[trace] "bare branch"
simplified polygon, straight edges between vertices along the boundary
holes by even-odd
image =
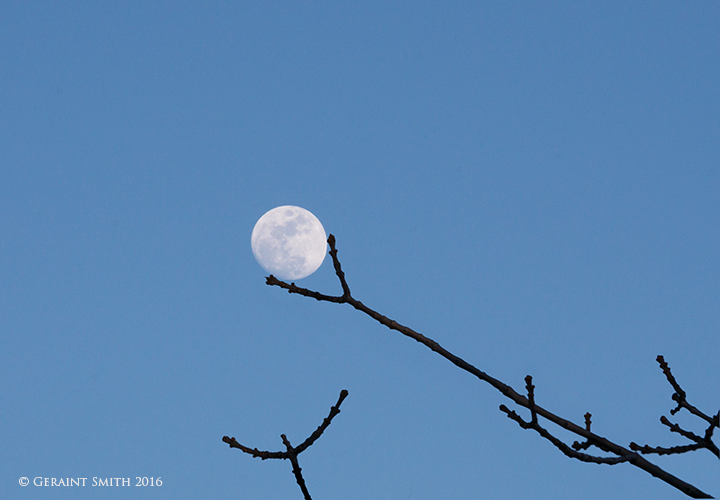
[[[262,460],[271,459],[285,459],[289,458],[286,452],[278,452],[260,451],[256,448],[252,449],[243,445],[238,442],[235,437],[224,436],[222,440],[226,443],[232,448],[237,448],[241,450],[246,453],[251,454],[255,458],[261,458]]]
[[[704,439],[689,431],[684,430],[680,426],[669,421],[665,416],[661,416],[660,420],[662,424],[670,428],[670,431],[677,433],[699,444],[703,444]]]
[[[532,378],[529,374],[525,378],[526,383],[526,387],[528,395],[528,400],[529,406],[531,413],[531,422],[533,425],[537,425],[537,415],[535,410],[534,391],[535,386],[532,383]]]
[[[638,451],[644,454],[656,454],[660,455],[679,454],[684,453],[702,448],[702,445],[697,444],[693,445],[670,447],[672,448],[654,447],[650,447],[646,445],[642,446],[637,445],[635,442],[630,443],[630,448],[636,451]]]
[[[568,456],[584,461],[608,464],[628,462],[676,488],[692,498],[713,498],[697,488],[683,481],[648,461],[636,452],[632,451],[590,431],[587,418],[585,429],[535,404],[532,383],[527,383],[528,397],[519,394],[510,386],[491,376],[459,357],[446,350],[435,341],[371,309],[352,297],[338,258],[335,237],[331,234],[327,240],[331,249],[329,253],[343,291],[342,296],[329,296],[278,280],[273,275],[267,278],[268,285],[281,287],[289,292],[333,303],[347,303],[389,328],[417,341],[479,379],[489,384],[520,406],[531,409],[532,419],[529,423],[504,407],[508,416],[517,422],[524,428],[533,428],[543,437],[551,442]],[[593,445],[606,452],[616,455],[616,457],[593,457],[576,451],[563,443],[537,424],[537,416],[542,417],[571,432],[584,438],[588,444],[580,447]]]
[[[662,355],[658,355],[656,359],[667,379],[675,391],[671,398],[677,403],[677,407],[669,411],[673,416],[684,408],[694,415],[706,421],[709,425],[705,432],[705,436],[701,437],[682,428],[677,424],[671,422],[663,415],[660,419],[661,423],[669,427],[671,432],[677,433],[694,442],[693,445],[676,446],[670,448],[643,446],[638,445],[634,442],[630,443],[630,448],[645,454],[656,454],[660,455],[679,454],[702,449],[707,449],[720,459],[720,448],[713,442],[712,437],[715,428],[720,428],[720,411],[712,418],[687,402],[686,393],[681,387],[671,372],[670,368]]]
[[[567,456],[584,462],[613,465],[631,460],[630,456],[610,457],[600,457],[578,452],[561,441],[544,428],[539,425],[537,421],[526,422],[515,412],[509,409],[504,405],[500,405],[500,410],[507,414],[508,417],[515,421],[524,429],[532,429],[536,431],[543,437],[548,440]]]
[[[250,448],[239,443],[235,437],[223,436],[222,441],[226,443],[232,448],[236,448],[251,455],[255,458],[268,459],[289,459],[293,467],[293,473],[300,488],[303,493],[305,500],[312,500],[306,486],[297,458],[300,453],[309,447],[320,437],[330,424],[333,418],[340,413],[340,406],[345,398],[348,396],[348,391],[343,389],[336,404],[331,407],[329,415],[324,419],[322,423],[302,444],[297,447],[292,447],[285,434],[281,434],[281,438],[287,450],[283,452],[278,452],[260,451],[256,448]]]
[[[588,439],[582,443],[575,441],[571,447],[576,450],[581,450],[588,449],[592,444]],[[591,419],[592,415],[588,412],[584,415],[585,421],[585,427],[588,432],[592,431],[591,430]]]
[[[668,364],[667,364],[662,355],[658,355],[656,359],[660,366],[668,381],[672,386],[676,393],[671,398],[679,404],[675,409],[671,410],[671,414],[676,414],[681,408],[685,408],[691,413],[703,419],[711,425],[717,426],[717,420],[705,414],[692,405],[687,402],[685,391],[681,388],[672,374]]]
[[[329,415],[324,419],[322,423],[302,444],[295,448],[298,454],[300,453],[313,444],[322,434],[329,425],[335,416],[341,412],[339,408],[343,401],[348,395],[348,390],[342,390],[336,404],[331,407]]]
[[[301,473],[301,469],[298,462],[297,457],[298,451],[292,447],[290,443],[285,434],[281,434],[281,438],[286,447],[289,458],[293,467],[293,473],[296,477],[296,481],[301,489],[304,496],[305,500],[312,500]]]

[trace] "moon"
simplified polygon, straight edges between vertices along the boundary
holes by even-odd
[[[252,251],[257,262],[268,272],[281,279],[295,280],[305,278],[317,270],[324,260],[326,251],[326,233],[320,221],[309,211],[300,207],[287,205],[275,208],[265,213],[258,221],[254,227],[251,238]]]

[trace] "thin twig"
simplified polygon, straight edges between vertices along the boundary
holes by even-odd
[[[677,403],[676,408],[670,410],[670,414],[674,415],[684,408],[694,415],[706,421],[709,425],[705,432],[705,436],[701,437],[682,428],[677,424],[671,422],[663,415],[660,419],[661,423],[669,428],[671,432],[677,433],[696,443],[692,445],[677,446],[669,448],[659,447],[641,446],[632,442],[629,447],[644,454],[656,454],[660,455],[679,454],[702,449],[707,449],[720,459],[720,450],[712,439],[714,428],[720,428],[720,412],[712,418],[687,402],[687,393],[682,389],[672,373],[668,364],[662,355],[658,355],[656,359],[668,381],[675,391],[671,398]]]
[[[671,398],[679,404],[675,409],[671,410],[671,414],[676,414],[681,408],[685,408],[691,413],[703,419],[711,425],[717,425],[715,420],[711,417],[702,412],[692,405],[687,402],[685,391],[680,387],[672,373],[667,363],[662,355],[658,355],[656,359],[660,366],[668,381],[672,386],[676,393]]]
[[[576,450],[581,450],[588,449],[592,444],[588,439],[582,443],[576,441],[572,444],[572,448]],[[591,421],[592,415],[588,412],[584,415],[585,421],[585,427],[588,432],[592,431],[591,430],[591,426],[592,422]]]
[[[537,414],[535,408],[534,391],[535,387],[532,383],[532,376],[528,375],[525,378],[528,396],[527,396],[531,413],[531,423],[535,426],[537,423]]]

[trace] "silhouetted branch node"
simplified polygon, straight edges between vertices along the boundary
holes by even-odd
[[[522,429],[532,429],[539,433],[544,438],[548,440],[567,456],[584,462],[611,465],[627,462],[633,462],[635,454],[633,453],[616,457],[602,457],[581,453],[572,447],[568,446],[536,422],[527,422],[514,411],[509,409],[504,405],[500,405],[499,409],[505,413],[510,418],[519,424]]]
[[[260,451],[256,448],[250,448],[241,444],[233,437],[223,436],[222,441],[226,443],[232,448],[236,448],[251,455],[255,458],[268,459],[286,459],[290,460],[293,467],[293,473],[300,488],[303,493],[305,500],[312,500],[306,486],[297,457],[299,454],[310,446],[320,437],[330,424],[333,418],[340,413],[340,406],[344,400],[348,395],[348,391],[343,388],[335,405],[331,407],[329,415],[324,419],[322,423],[302,444],[297,447],[292,446],[285,434],[280,435],[282,441],[286,448],[285,452],[276,452]]]
[[[656,359],[668,381],[675,391],[672,396],[672,400],[676,402],[677,406],[669,411],[672,416],[684,408],[694,415],[704,420],[709,424],[703,437],[684,429],[677,424],[670,422],[668,418],[663,415],[660,419],[661,423],[669,428],[671,432],[680,434],[696,444],[675,446],[670,448],[660,447],[653,447],[646,445],[640,446],[633,442],[629,447],[644,454],[656,454],[661,455],[680,454],[701,449],[707,449],[720,459],[720,450],[712,439],[714,428],[720,428],[720,411],[715,417],[710,417],[692,405],[687,400],[687,394],[681,387],[673,375],[669,366],[662,355],[658,355]]]

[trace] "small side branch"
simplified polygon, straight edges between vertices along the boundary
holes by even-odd
[[[527,398],[529,404],[529,408],[531,412],[531,423],[536,426],[538,421],[537,414],[535,408],[534,391],[535,387],[532,383],[532,376],[528,375],[525,378],[527,392],[528,394]]]
[[[271,459],[286,459],[290,460],[293,467],[293,473],[300,488],[303,493],[305,500],[312,500],[305,483],[297,457],[298,455],[309,447],[320,437],[330,424],[333,418],[340,413],[340,406],[344,400],[348,395],[348,391],[343,389],[336,404],[331,407],[328,417],[325,418],[322,423],[302,444],[297,447],[293,447],[287,438],[285,434],[281,434],[281,438],[286,448],[286,451],[273,452],[265,451],[260,451],[256,448],[250,448],[239,443],[235,437],[224,436],[221,440],[233,448],[237,448],[244,452],[262,460]]]
[[[668,381],[675,391],[671,398],[678,404],[675,408],[670,410],[671,415],[674,415],[683,409],[705,421],[709,424],[702,437],[684,429],[677,424],[673,423],[664,415],[660,418],[661,423],[669,428],[671,432],[680,434],[696,444],[677,446],[668,448],[660,447],[653,447],[646,445],[641,446],[633,442],[629,444],[631,449],[646,454],[656,454],[661,455],[680,454],[701,449],[707,449],[720,459],[720,450],[712,439],[714,430],[720,427],[720,411],[713,418],[701,411],[687,401],[687,394],[680,386],[672,373],[670,368],[662,355],[658,355],[656,359]]]
[[[582,443],[575,441],[572,446],[573,449],[578,450],[583,450],[588,448],[594,444],[587,440]],[[584,415],[585,421],[585,427],[588,432],[592,431],[591,430],[591,426],[592,422],[591,421],[592,415],[588,412]]]
[[[500,405],[500,410],[504,412],[510,418],[519,424],[521,428],[534,430],[554,445],[568,457],[577,459],[584,462],[613,465],[633,460],[633,454],[622,455],[615,457],[603,457],[595,456],[579,452],[595,444],[591,437],[581,444],[575,441],[571,447],[563,442],[539,424],[535,407],[535,387],[532,383],[532,376],[529,375],[525,377],[526,387],[528,394],[529,407],[531,414],[531,419],[528,423],[514,411],[510,410],[504,405]],[[592,435],[590,431],[591,423],[591,414],[586,412],[585,416],[586,430]]]
[[[702,412],[692,405],[687,402],[685,391],[680,386],[671,372],[669,366],[662,355],[658,355],[656,359],[660,366],[668,381],[672,386],[676,393],[671,398],[678,404],[675,409],[671,410],[672,416],[684,408],[686,409],[692,414],[708,422],[710,425],[717,426],[717,419],[709,416]]]
[[[600,464],[614,465],[620,463],[627,462],[632,460],[632,456],[606,457],[595,456],[580,452],[568,446],[559,439],[551,434],[548,430],[539,425],[538,421],[533,421],[527,422],[514,411],[509,409],[504,405],[500,405],[499,409],[508,415],[508,417],[518,423],[522,429],[533,429],[558,448],[563,453],[567,456],[584,462]]]

